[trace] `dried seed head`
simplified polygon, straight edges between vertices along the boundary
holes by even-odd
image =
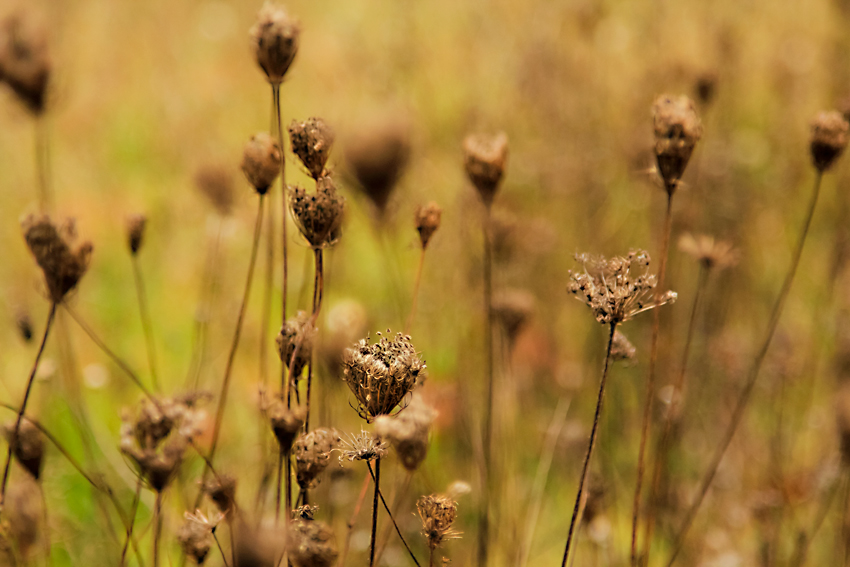
[[[38,540],[41,527],[39,522],[43,517],[43,503],[39,487],[31,477],[24,475],[15,482],[9,485],[4,504],[4,520],[8,525],[8,529],[20,555],[26,558]]]
[[[694,89],[697,99],[701,105],[706,106],[710,105],[713,101],[715,97],[718,79],[717,73],[713,71],[706,71],[699,74],[696,79],[694,85]]]
[[[87,270],[93,248],[92,244],[87,241],[71,248],[76,236],[73,221],[69,220],[63,227],[56,227],[48,216],[36,216],[30,215],[22,223],[25,240],[30,250],[43,272],[51,298],[56,303],[61,302],[67,293],[73,289]]]
[[[276,567],[284,551],[283,544],[286,540],[286,535],[277,529],[261,527],[259,521],[240,520],[235,527],[235,551],[232,565],[242,567]]]
[[[736,264],[738,260],[738,252],[732,247],[731,243],[724,241],[716,241],[712,236],[704,235],[694,236],[690,234],[686,234],[681,237],[678,248],[695,259],[707,269],[722,269]]]
[[[259,195],[265,194],[279,174],[282,154],[279,144],[267,133],[261,132],[252,136],[245,146],[241,166],[243,173]]]
[[[270,405],[267,412],[274,434],[279,443],[281,452],[286,453],[291,449],[294,440],[304,424],[305,412],[302,408],[288,408],[282,397],[278,397]]]
[[[426,205],[418,207],[415,214],[415,222],[417,231],[419,232],[421,245],[424,250],[427,246],[431,238],[440,226],[442,209],[433,200]]]
[[[44,451],[43,437],[41,431],[28,419],[22,418],[16,434],[15,430],[17,420],[12,420],[5,425],[5,436],[7,441],[12,448],[13,454],[20,464],[37,480],[39,479],[43,461]]]
[[[380,437],[373,437],[368,431],[362,430],[358,435],[348,434],[348,440],[342,440],[341,455],[339,460],[357,461],[364,460],[369,461],[375,459],[383,458],[388,452],[389,448],[389,444]]]
[[[519,333],[526,324],[534,311],[536,301],[532,293],[526,290],[510,289],[498,292],[494,294],[492,306],[494,316],[504,329],[510,344],[513,345]]]
[[[205,484],[204,490],[209,497],[215,504],[219,511],[225,515],[231,513],[236,508],[235,498],[235,494],[237,486],[237,481],[235,477],[227,474],[217,474]]]
[[[838,390],[836,397],[836,413],[837,425],[840,441],[840,448],[843,461],[846,466],[850,464],[850,384],[846,383]]]
[[[297,53],[299,45],[300,25],[296,18],[291,16],[280,6],[268,2],[263,5],[257,16],[257,21],[249,31],[251,37],[256,61],[272,84],[280,84],[291,65]]]
[[[233,176],[230,169],[221,165],[215,164],[206,164],[199,167],[196,171],[194,177],[194,182],[197,188],[206,196],[217,211],[222,216],[227,216],[231,214],[234,201]]]
[[[457,503],[444,495],[430,495],[421,497],[417,502],[417,508],[423,527],[423,534],[427,540],[429,546],[432,550],[439,546],[444,540],[459,538],[461,534],[452,529],[452,525],[457,516]]]
[[[35,114],[41,114],[45,109],[46,97],[52,65],[52,61],[48,51],[46,32],[36,26],[32,19],[19,12],[8,16],[0,25],[0,80],[6,83],[26,106]]]
[[[128,217],[126,221],[126,225],[128,244],[132,255],[136,255],[143,244],[144,235],[147,221],[147,217],[142,214],[133,214]]]
[[[388,415],[399,405],[413,388],[420,374],[425,368],[425,364],[411,343],[409,336],[398,333],[393,340],[379,334],[380,338],[378,342],[369,345],[369,338],[363,339],[352,348],[345,351],[343,355],[344,374],[343,378],[358,400],[358,413],[363,419],[370,421],[379,415]]]
[[[311,194],[301,187],[295,186],[290,186],[290,205],[294,219],[301,233],[314,249],[324,248],[332,245],[339,239],[345,207],[345,198],[338,194],[332,178],[326,176],[318,179],[315,193]]]
[[[636,315],[653,308],[676,301],[677,294],[671,291],[658,295],[652,293],[657,283],[656,276],[648,272],[650,258],[644,250],[631,251],[626,257],[615,257],[607,259],[586,254],[576,255],[576,261],[583,265],[583,272],[570,272],[569,291],[592,309],[598,322],[604,324],[617,324],[627,321]],[[643,269],[643,273],[639,274],[632,273],[634,268]]]
[[[508,139],[505,133],[501,132],[492,137],[480,135],[473,135],[467,136],[463,143],[464,155],[464,163],[467,175],[477,190],[487,208],[491,205],[504,173],[508,152]]]
[[[811,123],[811,132],[810,149],[814,165],[820,172],[824,172],[831,167],[834,162],[844,150],[848,141],[848,121],[837,111],[819,113]]]
[[[375,206],[379,215],[384,216],[389,199],[409,160],[411,148],[410,129],[406,120],[395,117],[386,117],[365,123],[352,138],[345,149],[345,157],[362,190]]]
[[[318,483],[318,477],[328,465],[331,451],[341,443],[341,439],[336,431],[331,429],[320,428],[298,437],[293,446],[296,464],[296,476],[299,486],[303,489],[311,488]]]
[[[333,532],[324,522],[307,519],[297,519],[290,524],[289,539],[287,547],[289,559],[295,567],[332,567],[338,555],[335,538]]]
[[[19,309],[15,315],[15,324],[22,339],[26,342],[31,342],[34,334],[32,322],[29,313],[23,309]]]
[[[296,316],[288,319],[276,338],[276,342],[281,361],[291,370],[290,381],[297,382],[312,355],[313,345],[313,339],[315,335],[316,329],[312,324],[312,318],[310,314],[304,311],[299,311]]]
[[[655,143],[654,148],[659,172],[664,182],[667,192],[673,194],[684,172],[695,146],[702,134],[702,126],[695,109],[693,101],[685,96],[661,95],[654,101],[652,109]]]
[[[322,176],[335,139],[335,134],[322,118],[309,118],[303,122],[293,121],[288,128],[293,152],[298,156],[313,178],[317,180]]]
[[[414,393],[405,411],[395,416],[378,416],[375,420],[375,431],[380,437],[388,439],[396,450],[403,465],[409,471],[415,471],[421,464],[427,455],[429,443],[429,434],[432,422],[436,416],[436,411],[422,400],[421,396]]]
[[[623,333],[616,329],[613,339],[611,354],[612,360],[617,361],[622,361],[626,363],[631,363],[635,361],[637,357],[637,352],[636,348]]]
[[[187,511],[184,516],[185,520],[176,535],[184,554],[193,559],[197,565],[202,565],[206,559],[214,541],[212,536],[215,525],[210,523],[198,510],[195,515],[191,515]]]

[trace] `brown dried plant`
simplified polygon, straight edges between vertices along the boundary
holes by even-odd
[[[702,126],[691,99],[685,96],[673,96],[664,94],[658,97],[653,104],[652,111],[655,141],[654,149],[657,160],[658,170],[668,194],[672,194],[678,185],[692,154],[694,148],[702,134]]]
[[[288,129],[293,153],[297,155],[312,177],[318,181],[322,176],[335,139],[334,130],[321,118],[312,117],[303,122],[292,121]]]
[[[270,2],[266,2],[257,15],[257,20],[250,30],[254,54],[257,63],[265,73],[270,83],[279,85],[288,71],[298,51],[300,34],[300,23],[281,7]]]
[[[52,69],[52,59],[48,50],[47,35],[44,29],[38,26],[30,14],[19,10],[7,16],[0,24],[0,82],[5,82],[25,105],[35,114],[42,114],[45,109],[48,87]]]
[[[91,242],[87,241],[75,245],[76,233],[74,221],[70,220],[60,226],[55,225],[48,215],[36,216],[30,215],[22,222],[22,226],[26,243],[44,274],[51,299],[54,303],[61,303],[67,293],[74,289],[88,268],[93,248]]]
[[[314,249],[322,249],[333,245],[340,238],[341,226],[345,209],[345,199],[338,193],[331,177],[326,176],[318,179],[316,185],[316,192],[311,194],[299,186],[290,187],[290,206],[295,222],[303,236]]]
[[[842,114],[836,110],[828,112],[820,112],[811,123],[811,130],[810,149],[813,162],[817,170],[823,172],[830,168],[846,147],[848,142],[848,130],[850,126]]]
[[[484,204],[489,208],[492,203],[505,171],[508,153],[508,139],[506,133],[500,132],[494,136],[474,135],[467,136],[463,143],[464,157],[464,164],[467,175],[477,190]]]

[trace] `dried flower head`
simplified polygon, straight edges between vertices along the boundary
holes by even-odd
[[[26,342],[31,342],[34,334],[32,321],[28,312],[25,309],[21,308],[16,311],[15,318],[15,325],[22,339]]]
[[[634,362],[637,357],[637,349],[622,332],[616,330],[614,334],[612,347],[611,350],[611,356],[613,361],[622,361],[628,363]]]
[[[417,508],[423,527],[423,534],[427,540],[429,546],[432,550],[439,546],[444,540],[459,538],[461,534],[452,529],[452,525],[457,516],[457,503],[444,495],[429,495],[420,497],[417,503]]]
[[[374,437],[367,431],[361,430],[359,434],[348,434],[348,440],[342,440],[340,462],[346,460],[350,461],[371,460],[383,458],[388,452],[389,448],[389,444],[380,437]]]
[[[363,419],[370,421],[379,415],[389,415],[413,388],[419,375],[425,368],[425,364],[410,341],[410,337],[399,333],[392,340],[377,333],[380,338],[378,342],[370,344],[369,338],[363,339],[352,348],[345,351],[343,357],[344,373],[343,378],[358,400],[358,413]]]
[[[436,411],[425,402],[420,395],[414,393],[405,411],[393,416],[378,416],[375,420],[375,431],[380,437],[388,439],[395,449],[404,467],[409,471],[415,471],[424,460],[427,454],[429,443],[429,434],[431,426],[436,415]]]
[[[267,132],[261,132],[252,136],[244,148],[241,166],[243,173],[259,195],[265,194],[279,174],[282,157],[282,152],[277,142]]]
[[[196,186],[208,199],[221,216],[228,216],[232,211],[234,200],[233,177],[230,168],[217,164],[206,164],[201,166],[195,171],[194,182]]]
[[[16,432],[16,419],[9,422],[5,425],[4,433],[7,441],[12,448],[12,452],[20,464],[37,480],[39,479],[43,461],[44,451],[43,434],[29,419],[22,418]]]
[[[3,510],[5,522],[8,526],[9,533],[18,551],[23,558],[27,558],[38,540],[41,528],[41,520],[44,516],[43,507],[43,501],[40,489],[32,477],[25,475],[9,485],[5,498]]]
[[[416,228],[420,236],[420,240],[423,250],[426,248],[431,238],[440,226],[442,209],[439,205],[432,201],[426,205],[418,207],[415,213],[415,220]]]
[[[274,435],[278,441],[281,452],[286,453],[291,449],[294,440],[304,424],[305,412],[302,408],[289,408],[282,396],[278,396],[268,407],[267,412]]]
[[[36,115],[45,111],[46,97],[52,64],[47,45],[47,37],[44,29],[38,27],[32,18],[28,18],[24,12],[17,12],[8,16],[0,25],[0,80],[6,83],[26,106]]]
[[[528,290],[510,289],[494,293],[492,307],[494,316],[504,329],[510,344],[514,344],[519,333],[526,324],[534,311],[536,301],[533,295]]]
[[[265,73],[270,83],[275,84],[280,84],[291,65],[297,53],[299,45],[300,27],[299,22],[291,16],[280,6],[268,2],[263,5],[257,16],[257,21],[249,31],[251,37],[256,61]]]
[[[223,473],[218,473],[208,480],[204,486],[204,491],[214,503],[223,516],[231,512],[236,508],[235,494],[237,486],[237,479],[231,475]]]
[[[393,116],[387,116],[364,123],[348,143],[345,149],[346,160],[364,193],[372,201],[381,217],[385,212],[390,196],[408,163],[411,149],[410,128],[406,120]]]
[[[281,361],[289,368],[291,368],[290,380],[297,382],[312,355],[313,345],[313,339],[315,335],[316,329],[312,324],[312,318],[310,314],[304,311],[299,311],[296,316],[288,319],[276,338],[276,342]]]
[[[48,289],[52,300],[57,303],[61,302],[67,293],[73,289],[87,270],[93,248],[92,244],[86,241],[72,248],[76,234],[73,220],[68,220],[62,227],[57,227],[47,215],[39,216],[30,215],[22,223],[25,240],[30,250],[44,274]]]
[[[325,122],[322,118],[309,118],[303,122],[293,121],[288,128],[293,152],[298,156],[313,178],[317,180],[322,176],[335,139],[334,131]]]
[[[342,441],[336,430],[320,428],[298,437],[293,446],[296,464],[296,478],[299,485],[302,489],[312,488],[318,481],[318,477],[328,465],[331,451],[335,449]]]
[[[836,408],[836,419],[840,442],[840,449],[843,462],[847,465],[850,465],[850,384],[845,383],[838,391],[835,398]]]
[[[659,171],[668,193],[673,194],[685,170],[694,148],[702,134],[702,126],[695,109],[693,101],[686,96],[661,95],[654,101],[652,109],[655,143],[654,147]]]
[[[290,186],[290,204],[294,219],[301,233],[314,249],[324,248],[332,245],[339,239],[345,206],[345,198],[338,194],[332,178],[326,176],[317,180],[315,193],[311,194],[301,187],[295,186]]]
[[[732,247],[731,243],[724,241],[716,241],[712,236],[704,235],[698,235],[684,234],[679,241],[679,249],[692,257],[707,269],[717,268],[722,269],[736,264],[738,260],[738,252]]]
[[[811,132],[810,149],[814,165],[821,172],[826,171],[843,152],[848,142],[848,121],[837,111],[820,112],[811,123]]]
[[[618,324],[627,321],[636,315],[653,308],[676,301],[677,294],[671,290],[659,295],[652,294],[657,282],[656,276],[647,272],[650,261],[649,255],[644,251],[638,250],[629,252],[627,256],[607,259],[586,254],[576,255],[576,261],[584,266],[581,272],[570,271],[570,280],[569,291],[592,309],[598,322],[604,324]],[[632,273],[638,269],[644,270],[641,274]]]
[[[235,524],[234,535],[235,550],[232,565],[242,567],[277,567],[284,551],[283,544],[286,540],[286,535],[280,529],[261,526],[259,521],[241,519]]]
[[[503,131],[492,137],[480,135],[473,135],[467,136],[463,143],[464,155],[464,163],[467,175],[477,189],[482,200],[487,207],[491,205],[504,173],[508,152],[508,137]]]
[[[126,222],[126,226],[128,245],[132,255],[136,255],[143,244],[144,235],[147,221],[147,217],[142,214],[134,214],[127,217]]]
[[[289,559],[295,567],[332,567],[338,555],[335,539],[333,532],[324,522],[300,518],[290,523],[289,539],[287,547]]]
[[[184,553],[195,561],[196,565],[203,565],[213,544],[213,532],[223,517],[220,513],[217,518],[208,518],[199,510],[194,514],[184,513],[185,520],[177,534],[177,538]]]

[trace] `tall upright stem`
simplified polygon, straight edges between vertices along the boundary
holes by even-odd
[[[729,424],[713,457],[706,471],[695,499],[687,511],[673,546],[673,551],[667,563],[668,567],[674,564],[698,510],[710,487],[721,461],[733,438],[747,406],[782,313],[796,273],[819,196],[822,177],[822,173],[818,170],[803,226],[793,253],[791,262],[780,292],[773,307],[767,328],[759,349],[754,360],[754,364],[740,393]]]
[[[490,231],[491,217],[490,207],[486,205],[483,230],[484,242],[484,297],[485,319],[486,395],[486,403],[482,437],[483,443],[483,465],[482,472],[483,498],[484,502],[480,509],[478,541],[478,567],[486,567],[488,562],[489,534],[490,529],[489,518],[493,495],[492,452],[492,436],[493,422],[492,418],[494,394],[493,318],[492,305],[492,247]]]
[[[280,83],[272,84],[273,102],[277,127],[278,141],[281,153],[280,170],[282,205],[282,228],[281,232],[282,252],[282,306],[281,317],[282,325],[286,323],[287,311],[288,281],[288,254],[287,231],[287,220],[288,200],[285,173],[285,161],[280,98]],[[289,387],[289,382],[286,378],[287,365],[282,363],[281,374],[282,385],[288,395]]]
[[[414,283],[410,313],[407,320],[404,333],[409,334],[417,308],[418,300],[418,296],[424,264],[426,247],[422,246]]]
[[[323,294],[323,283],[324,279],[323,272],[323,252],[321,248],[314,249],[315,264],[314,287],[312,310],[312,315],[310,325],[315,325],[319,315]],[[308,363],[306,402],[305,431],[310,431],[309,426],[311,407],[313,359],[312,353]]]
[[[161,538],[162,524],[162,497],[163,499],[162,491],[157,491],[156,494],[153,523],[154,521],[153,553],[153,567],[159,567],[159,543]]]
[[[141,320],[146,343],[146,347],[153,388],[157,393],[161,391],[156,370],[155,346],[149,308],[147,304],[146,295],[143,281],[141,271],[136,254],[131,254],[131,260],[140,313]]]
[[[266,228],[267,232],[266,249],[266,269],[263,293],[263,304],[259,351],[259,366],[262,385],[266,386],[268,382],[268,356],[269,330],[271,310],[272,291],[274,279],[274,238],[275,234],[274,225],[274,213],[271,198],[267,210]]]
[[[126,537],[122,548],[120,564],[123,567],[125,564],[128,547],[132,538],[132,533],[134,528],[136,516],[140,499],[142,484],[142,480],[140,476],[136,484],[136,488],[133,501],[131,508],[131,512],[129,522],[126,528]]]
[[[39,204],[41,212],[48,212],[52,207],[52,197],[50,187],[49,172],[50,168],[49,161],[49,137],[47,117],[46,113],[42,112],[35,118],[35,153],[37,174],[38,178],[39,200]]]
[[[370,547],[370,567],[374,567],[376,547],[377,521],[378,511],[379,484],[380,482],[380,458],[375,458],[374,479],[375,488],[374,489],[373,504]]]

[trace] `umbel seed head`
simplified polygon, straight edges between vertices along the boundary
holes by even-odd
[[[315,486],[318,482],[318,476],[328,467],[331,451],[338,447],[341,442],[339,434],[333,429],[320,428],[298,437],[293,446],[296,468],[296,479],[299,486],[302,490]]]
[[[74,289],[87,270],[93,248],[92,244],[87,241],[72,247],[76,237],[74,222],[70,220],[58,228],[47,215],[39,216],[30,215],[21,223],[27,245],[43,272],[51,298],[56,303],[61,302],[67,293]]]
[[[323,522],[310,519],[300,518],[290,523],[289,540],[287,546],[289,560],[296,567],[331,567],[335,562],[338,555],[335,538],[332,530]]]
[[[506,134],[502,132],[492,137],[480,135],[471,135],[466,137],[463,144],[465,169],[468,176],[477,190],[482,200],[487,207],[491,205],[504,173],[508,152],[508,139]]]
[[[0,79],[8,85],[25,105],[35,114],[41,114],[45,109],[46,97],[52,62],[47,47],[47,39],[44,30],[36,27],[31,18],[26,18],[24,13],[14,13],[0,23]]]
[[[424,250],[427,246],[431,238],[440,226],[442,209],[438,204],[432,201],[426,205],[418,207],[415,213],[415,218],[416,228],[419,234],[421,245]]]
[[[345,199],[337,193],[332,177],[325,176],[318,179],[315,193],[311,194],[301,187],[295,186],[290,187],[290,204],[294,219],[302,235],[315,250],[331,246],[339,239],[341,232],[341,226],[345,209]]]
[[[654,149],[657,161],[659,173],[663,180],[668,193],[673,194],[684,172],[696,144],[700,140],[702,133],[702,126],[692,100],[686,96],[673,96],[664,94],[658,97],[652,105],[652,109],[655,143]]]
[[[234,199],[233,178],[230,168],[215,164],[207,164],[201,166],[196,170],[194,180],[196,186],[209,200],[221,216],[228,216],[232,211]]]
[[[283,399],[277,397],[268,408],[268,415],[273,432],[278,441],[281,453],[286,453],[291,449],[294,439],[300,431],[304,423],[305,412],[299,408],[289,408]]]
[[[423,534],[428,542],[429,548],[433,550],[445,540],[459,538],[460,534],[451,528],[457,516],[457,503],[447,496],[436,494],[421,497],[417,502],[417,510],[423,526]]]
[[[250,183],[260,195],[265,194],[279,174],[282,154],[278,144],[267,132],[261,132],[254,135],[245,145],[241,167],[243,172]]]
[[[814,165],[820,172],[824,172],[832,166],[834,162],[841,154],[847,145],[848,139],[848,122],[838,111],[820,112],[811,123],[811,132],[810,149]]]
[[[303,122],[293,121],[289,127],[289,133],[293,153],[297,155],[314,179],[318,180],[322,176],[335,139],[334,131],[320,118],[309,118]]]
[[[39,479],[43,461],[44,451],[43,437],[39,429],[27,419],[22,418],[16,434],[15,427],[17,420],[13,420],[5,425],[5,436],[8,443],[12,448],[13,454],[20,464],[37,480]]]
[[[134,214],[127,218],[126,226],[128,242],[128,245],[132,255],[136,255],[143,244],[146,225],[147,221],[147,217],[142,214]]]
[[[251,37],[256,61],[265,73],[270,83],[275,84],[280,84],[291,65],[297,53],[299,45],[300,27],[299,22],[288,14],[283,8],[267,1],[257,15],[257,21],[249,31]]]
[[[316,329],[312,325],[312,318],[310,314],[304,311],[299,311],[295,316],[287,320],[276,339],[276,343],[281,360],[287,367],[292,369],[290,377],[290,381],[297,382],[312,355],[313,345],[313,339]]]
[[[183,552],[189,557],[198,565],[203,565],[214,542],[210,527],[201,522],[197,521],[194,517],[186,513],[186,520],[177,533],[177,538]]]

